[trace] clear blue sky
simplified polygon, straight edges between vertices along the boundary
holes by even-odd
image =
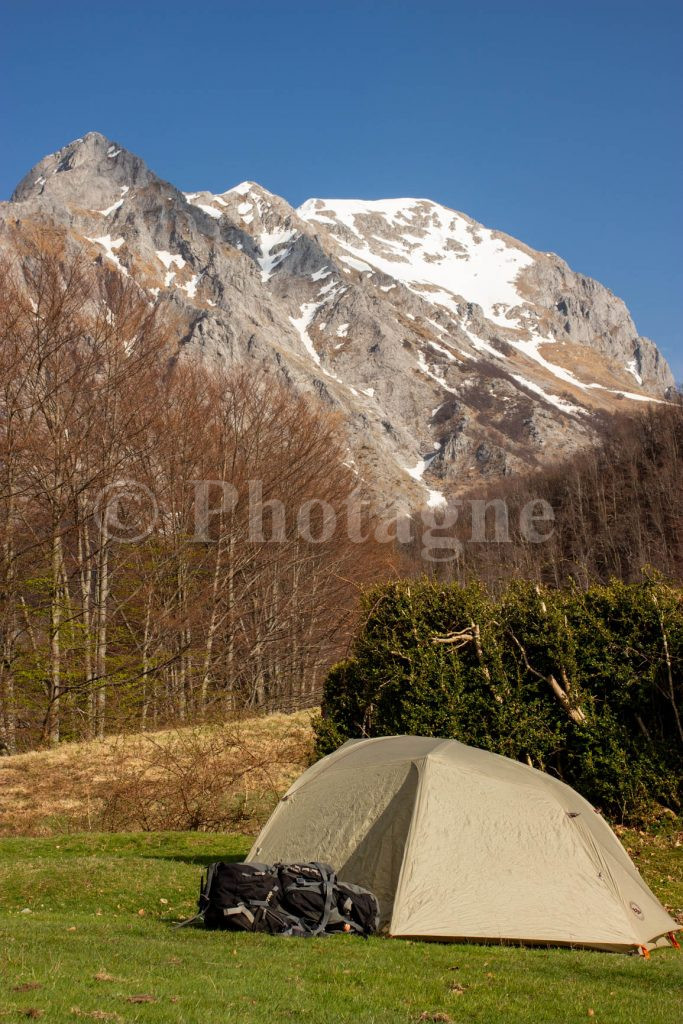
[[[680,0],[523,0],[467,2],[430,0],[298,0],[225,2],[0,0],[2,36],[0,43],[0,197],[7,198],[18,180],[39,158],[90,130],[98,130],[141,155],[154,170],[184,189],[223,190],[243,179],[254,179],[296,205],[310,196],[345,197],[425,196],[461,210],[540,249],[558,252],[577,270],[596,277],[627,301],[640,331],[655,338],[683,380],[683,303],[681,241],[683,5]]]

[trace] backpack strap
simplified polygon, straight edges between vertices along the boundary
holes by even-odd
[[[334,899],[334,886],[336,879],[336,874],[328,865],[317,862],[312,862],[320,873],[323,880],[324,891],[325,895],[325,901],[323,913],[317,926],[311,932],[312,935],[318,935],[324,932],[329,921]]]
[[[243,915],[252,926],[255,919],[255,915],[251,911],[243,902],[237,905],[237,906],[223,909],[223,915],[227,917],[235,915]]]
[[[200,910],[197,914],[190,918],[179,922],[174,923],[172,927],[176,929],[192,924],[201,920],[202,922],[204,919],[204,912]]]
[[[218,864],[216,861],[207,866],[206,880],[202,872],[200,882],[200,891],[198,903],[198,913],[190,918],[174,924],[173,927],[178,928],[195,923],[200,920],[204,921],[206,910],[208,906],[210,890],[212,885]]]

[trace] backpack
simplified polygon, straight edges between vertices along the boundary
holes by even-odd
[[[201,881],[197,918],[202,918],[207,929],[238,930],[304,937],[340,932],[355,933],[366,937],[377,932],[379,927],[379,905],[375,896],[364,888],[337,880],[336,874],[329,865],[316,862],[306,863],[266,865],[254,863],[227,864],[219,862],[210,865]]]

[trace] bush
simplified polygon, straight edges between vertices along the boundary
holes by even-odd
[[[255,735],[237,721],[218,726],[189,727],[158,734],[144,734],[136,738],[135,748],[122,744],[114,778],[108,781],[106,798],[101,814],[100,827],[104,830],[178,831],[183,830],[257,832],[294,776],[304,768],[309,755],[308,730],[296,727],[269,737],[265,730],[257,730]]]
[[[317,755],[331,752],[348,738],[405,733],[449,737],[529,763],[566,781],[616,820],[640,821],[659,804],[677,811],[681,808],[683,753],[680,712],[683,671],[683,594],[654,576],[637,583],[555,591],[518,581],[496,602],[475,582],[463,587],[430,581],[402,581],[373,588],[362,598],[363,625],[355,641],[351,658],[334,666],[325,682],[321,717],[315,723]]]

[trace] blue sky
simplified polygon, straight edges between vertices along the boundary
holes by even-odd
[[[626,301],[641,333],[653,336],[683,380],[682,198],[683,4],[678,0],[524,0],[467,2],[430,0],[297,0],[203,3],[147,0],[108,2],[1,0],[2,36],[0,43],[0,197],[7,198],[22,175],[43,156],[90,130],[98,130],[141,155],[153,169],[185,190],[222,190],[244,179],[256,180],[296,205],[310,196],[348,197],[424,196],[461,210],[538,248],[558,252],[574,269],[598,278]]]

